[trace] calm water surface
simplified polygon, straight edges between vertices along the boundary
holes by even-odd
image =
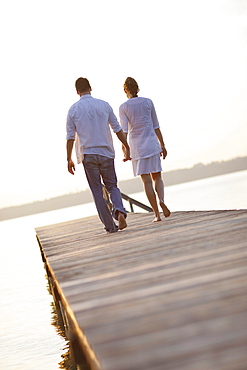
[[[0,280],[0,293],[1,297],[0,314],[1,325],[0,358],[0,369],[18,370],[22,369],[29,370],[46,370],[67,369],[62,364],[64,356],[68,351],[66,340],[60,335],[55,325],[56,317],[54,312],[52,296],[48,293],[46,276],[34,229],[36,227],[88,216],[96,213],[95,207],[93,203],[83,205],[0,222],[0,255],[1,259]],[[165,188],[165,200],[171,211],[188,210],[247,209],[247,171],[234,173],[172,186]],[[139,193],[130,196],[147,204],[145,194]],[[140,211],[137,206],[136,211]]]

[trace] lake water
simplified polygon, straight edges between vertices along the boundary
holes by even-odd
[[[34,215],[0,222],[0,255],[1,259],[0,280],[0,295],[1,299],[0,312],[1,327],[0,358],[0,369],[17,370],[23,369],[28,370],[46,370],[67,369],[62,363],[64,355],[68,352],[67,343],[63,337],[58,334],[58,330],[54,323],[56,319],[51,295],[48,293],[46,275],[35,234],[34,228],[41,226],[70,220],[96,214],[96,210],[93,203]],[[247,209],[247,170],[215,177],[167,187],[165,189],[165,202],[172,211],[235,209]],[[144,193],[128,194],[143,203],[148,204]],[[137,206],[134,211],[141,211]]]

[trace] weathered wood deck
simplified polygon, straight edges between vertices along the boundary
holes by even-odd
[[[90,217],[35,229],[48,267],[58,289],[59,294],[70,321],[72,330],[76,335],[92,369],[117,370],[164,370],[168,369],[195,370],[247,369],[247,210],[230,210],[224,211],[190,212],[174,212],[170,218],[157,223],[152,223],[153,215],[148,213],[128,214],[128,228],[115,234],[105,235],[97,216]]]

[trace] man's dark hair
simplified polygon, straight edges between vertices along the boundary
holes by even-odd
[[[78,92],[82,93],[87,92],[91,90],[91,87],[89,81],[85,78],[80,77],[80,78],[77,79],[75,83],[75,87]]]

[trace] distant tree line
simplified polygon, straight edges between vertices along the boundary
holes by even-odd
[[[190,168],[180,169],[167,172],[162,174],[164,180],[165,186],[169,186],[196,180],[220,175],[245,170],[247,170],[247,157],[238,157],[227,161],[213,162],[207,165],[199,163]],[[0,209],[0,221],[48,211],[79,205],[85,203],[89,203],[93,201],[90,190],[86,190],[77,193],[69,194],[41,201],[38,201],[18,206],[14,206]],[[120,181],[119,186],[122,193],[131,194],[143,191],[143,187],[140,178],[135,178],[128,180]]]

